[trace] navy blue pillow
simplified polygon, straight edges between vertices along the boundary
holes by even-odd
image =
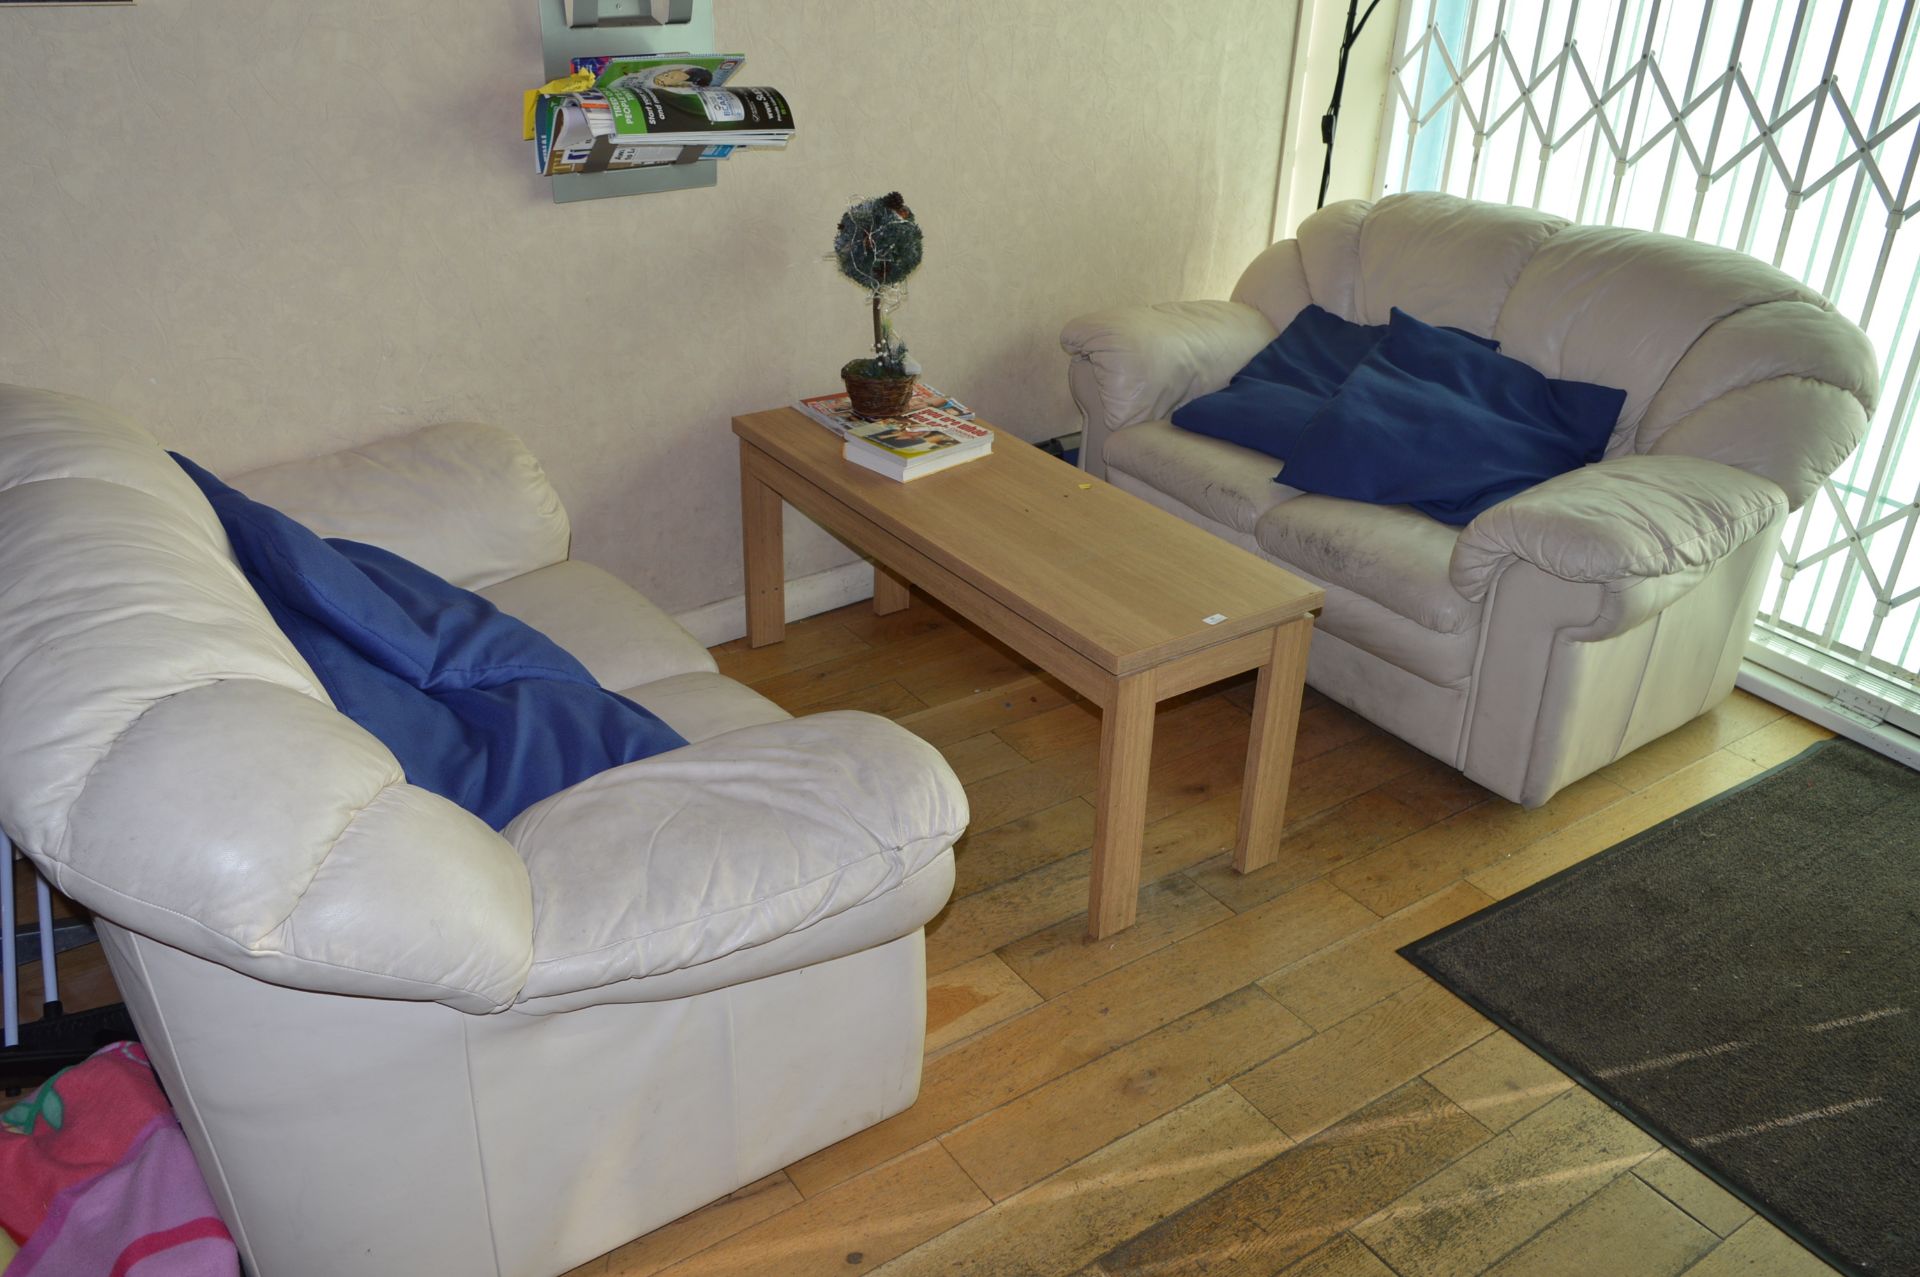
[[[584,666],[551,639],[479,597],[388,551],[344,539],[324,539],[283,514],[244,496],[186,458],[172,454],[214,506],[245,574],[274,620],[312,667],[338,708],[389,746],[412,784],[442,795],[500,829],[531,804],[609,768],[681,747],[686,739],[643,707],[600,687]]]
[[[1365,325],[1344,319],[1312,303],[1303,309],[1276,338],[1251,359],[1236,377],[1249,377],[1330,395],[1386,334],[1386,325]]]
[[[1287,456],[1296,448],[1301,433],[1330,394],[1254,377],[1236,377],[1226,388],[1195,399],[1173,411],[1171,422],[1181,429],[1279,457]]]
[[[1254,356],[1225,389],[1196,399],[1175,410],[1170,420],[1183,429],[1282,457],[1288,456],[1300,431],[1361,362],[1388,334],[1390,325],[1361,325],[1310,304],[1295,317],[1281,334]],[[1499,343],[1454,329],[1446,330],[1495,351]]]
[[[1453,332],[1433,327],[1394,309],[1387,336],[1294,437],[1279,480],[1307,491],[1379,503],[1408,504],[1443,522],[1461,526],[1487,508],[1543,480],[1601,458],[1626,396],[1623,390],[1548,378],[1534,369]]]

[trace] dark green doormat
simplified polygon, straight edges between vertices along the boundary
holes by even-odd
[[[1875,1276],[1920,1274],[1920,774],[1848,742],[1832,741],[1401,951],[1403,955],[1837,1268]]]

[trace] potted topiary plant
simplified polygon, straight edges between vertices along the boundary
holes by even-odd
[[[889,314],[905,297],[904,281],[922,261],[922,230],[898,192],[856,202],[841,216],[832,250],[841,273],[870,292],[874,340],[872,355],[850,361],[840,370],[855,413],[868,418],[890,417],[904,410],[910,400],[918,369],[909,364],[906,347],[894,331]]]

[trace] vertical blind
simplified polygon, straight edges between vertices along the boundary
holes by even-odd
[[[1403,0],[1380,156],[1381,190],[1433,190],[1542,208],[1578,221],[1619,224],[1697,238],[1762,257],[1822,291],[1868,332],[1881,358],[1881,401],[1866,440],[1787,526],[1773,581],[1763,598],[1755,645],[1872,688],[1901,705],[1920,704],[1920,431],[1915,430],[1920,318],[1913,305],[1920,278],[1920,234],[1900,232],[1920,206],[1914,190],[1920,154],[1920,75],[1914,71],[1916,5],[1820,0]]]

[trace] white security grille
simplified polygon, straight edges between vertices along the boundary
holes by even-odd
[[[1905,702],[1920,686],[1920,432],[1913,429],[1920,358],[1920,313],[1912,306],[1920,276],[1920,236],[1899,232],[1920,206],[1914,188],[1920,155],[1920,75],[1915,75],[1916,5],[1841,0],[1403,0],[1379,170],[1383,191],[1429,189],[1544,208],[1578,221],[1620,224],[1689,236],[1753,253],[1820,289],[1869,333],[1882,360],[1881,403],[1866,441],[1788,526],[1774,584],[1762,602],[1759,641],[1831,670],[1842,661]]]

